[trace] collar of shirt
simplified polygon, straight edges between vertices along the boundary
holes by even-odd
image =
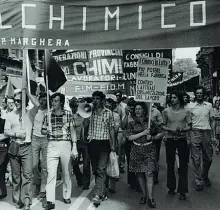
[[[59,115],[56,114],[54,110],[53,109],[51,113],[56,116],[62,116],[66,114],[65,110],[62,110],[62,113]]]

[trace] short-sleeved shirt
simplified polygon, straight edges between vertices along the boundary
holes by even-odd
[[[88,134],[88,139],[93,140],[91,139],[100,140],[109,140],[110,138],[110,129],[115,126],[114,125],[113,113],[109,109],[103,108],[102,112],[99,114],[95,111],[94,110],[90,118],[90,120]]]
[[[33,135],[34,135],[38,137],[43,137],[46,136],[41,134],[41,130],[43,122],[45,115],[45,114],[47,110],[42,110],[38,109],[38,111],[35,117],[33,125]]]
[[[9,113],[8,114],[6,118],[6,120],[4,130],[9,130],[15,133],[18,132],[22,132],[22,129],[25,133],[26,131],[26,139],[24,140],[12,137],[11,136],[11,140],[13,140],[21,144],[25,143],[29,143],[31,142],[32,130],[34,119],[37,112],[38,107],[33,107],[32,109],[28,110],[26,110],[26,112],[22,119],[21,118],[17,113],[16,110]],[[24,123],[24,126],[21,124]]]
[[[167,126],[167,127],[175,130],[178,128],[182,129],[186,128],[187,125],[191,123],[191,117],[190,110],[185,108],[181,108],[177,111],[175,111],[170,107],[168,108],[166,108],[163,112],[163,124]],[[167,138],[172,138],[177,136],[169,132],[167,132]],[[180,136],[183,138],[187,138],[186,133],[184,133]]]
[[[75,129],[78,142],[80,140],[82,140],[82,133],[84,118],[83,119],[80,115],[76,114],[73,116],[73,125]]]
[[[56,115],[54,111],[52,110],[49,114],[50,114],[51,128],[49,128],[48,118],[48,114],[47,114],[45,115],[42,127],[44,129],[50,130],[51,133],[50,134],[48,138],[48,141],[69,141],[71,140],[70,129],[70,125],[72,121],[72,115],[70,111],[64,110],[63,111],[61,114],[62,115]]]
[[[209,130],[211,130],[210,119],[210,118],[214,117],[214,114],[212,104],[204,101],[202,104],[196,103],[193,104],[195,105],[191,107],[192,125],[192,129]]]

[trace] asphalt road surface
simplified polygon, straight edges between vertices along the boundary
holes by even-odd
[[[163,144],[161,151],[160,166],[159,185],[155,186],[155,198],[157,205],[157,210],[187,210],[185,209],[194,210],[220,210],[220,155],[214,154],[214,160],[210,172],[210,179],[212,183],[212,186],[208,188],[206,186],[203,192],[195,192],[195,186],[192,169],[191,159],[189,165],[189,192],[187,195],[187,200],[183,201],[179,201],[179,195],[171,196],[167,194],[166,181],[166,173],[165,150]],[[117,182],[116,189],[117,193],[112,195],[110,193],[107,200],[103,201],[97,209],[101,210],[141,210],[150,209],[147,204],[143,205],[139,204],[141,193],[131,189],[128,187],[126,179],[127,175],[126,172],[120,176],[119,182]],[[56,194],[56,210],[91,210],[96,209],[91,203],[90,201],[93,197],[94,177],[92,177],[90,188],[89,190],[84,191],[76,185],[76,181],[74,175],[72,175],[72,191],[71,204],[64,204],[62,201],[62,181],[57,181]],[[0,201],[0,210],[10,210],[17,209],[13,206],[11,195],[12,189],[9,185],[8,190],[8,196],[4,199]],[[43,201],[36,197],[34,197],[32,203],[31,210],[41,210]]]

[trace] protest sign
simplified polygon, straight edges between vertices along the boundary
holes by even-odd
[[[166,98],[167,87],[168,73],[168,68],[170,61],[169,59],[162,58],[158,58],[146,57],[140,56],[138,62],[138,66],[136,84],[136,100],[139,101],[143,101],[156,103],[160,103],[165,102]]]

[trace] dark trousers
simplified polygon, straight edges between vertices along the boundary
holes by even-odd
[[[81,184],[85,187],[89,187],[90,183],[91,172],[90,165],[90,158],[88,150],[88,147],[86,143],[77,141],[77,145],[78,155],[78,159],[75,161],[73,161],[73,171],[76,177],[76,178],[78,185],[82,185]],[[80,170],[79,165],[81,155],[82,155],[83,161],[83,174]]]
[[[32,170],[33,166],[32,153],[32,149],[31,144],[27,144],[29,145],[20,145],[19,148],[17,155],[15,156],[10,155],[10,160],[12,172],[12,179],[13,191],[12,195],[14,203],[24,202],[28,199],[30,204],[31,204],[32,190]]]
[[[8,148],[6,147],[0,147],[0,198],[6,197],[7,195],[7,190],[5,182],[5,176],[7,168],[7,165],[9,161],[8,154]]]
[[[179,165],[180,163],[179,169],[179,173],[178,190],[177,188],[178,193],[187,193],[188,191],[188,163],[187,165],[188,159],[188,147],[186,139],[176,140],[172,139],[167,139],[166,146],[166,151],[167,171],[167,187],[172,190],[176,190],[176,185],[175,166],[175,158],[176,150],[178,151],[179,159]]]
[[[160,156],[160,152],[162,139],[158,140],[155,140],[154,142],[156,149],[156,160],[158,164],[159,162]],[[159,172],[159,168],[158,166],[158,170],[154,172],[154,179],[157,180],[158,178]]]
[[[126,141],[125,144],[125,151],[127,163],[127,182],[132,188],[136,188],[138,187],[138,183],[136,175],[134,172],[130,172],[129,170],[130,156],[131,151],[131,147],[133,143],[128,141]]]
[[[95,187],[94,194],[99,196],[103,196],[104,195],[106,190],[105,186],[106,174],[106,170],[109,158],[110,152],[110,142],[107,140],[92,140],[88,145],[89,154],[91,159],[91,163],[94,175],[95,175]]]

